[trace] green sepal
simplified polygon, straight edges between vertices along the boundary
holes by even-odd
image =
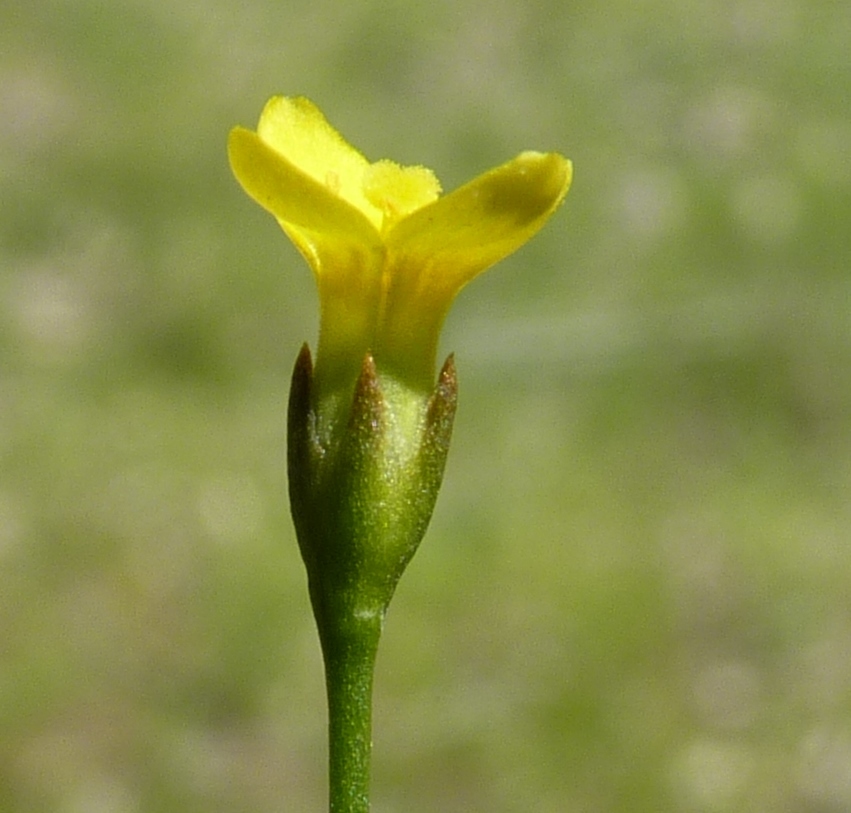
[[[443,475],[457,401],[457,381],[452,357],[447,359],[432,393],[428,396],[378,372],[371,354],[366,355],[352,395],[348,418],[329,433],[318,433],[318,419],[322,406],[314,401],[313,368],[309,349],[304,346],[295,365],[289,403],[288,460],[291,507],[300,549],[308,574],[311,600],[321,636],[338,635],[351,625],[358,627],[368,619],[380,623],[403,571],[417,549],[431,517]]]

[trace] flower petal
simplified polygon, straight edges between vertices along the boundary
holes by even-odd
[[[572,177],[572,163],[555,153],[524,152],[511,161],[482,175],[451,193],[416,211],[398,223],[386,236],[385,241],[389,249],[401,258],[417,258],[418,264],[430,267],[426,277],[418,281],[424,295],[434,288],[458,290],[479,273],[510,254],[530,239],[543,225],[567,193]]]
[[[261,114],[257,130],[260,138],[291,163],[359,210],[370,219],[376,228],[381,228],[383,213],[364,195],[364,176],[370,162],[333,128],[319,109],[309,100],[303,97],[292,98],[277,96],[269,100]]]
[[[315,272],[321,308],[319,350],[316,364],[324,394],[350,387],[358,367],[352,368],[352,357],[359,363],[375,332],[382,294],[382,278],[384,250],[377,230],[361,212],[286,159],[254,133],[243,128],[235,128],[230,135],[228,147],[233,172],[249,196],[274,215]]]
[[[441,189],[438,179],[431,170],[421,166],[402,166],[386,159],[370,164],[364,175],[364,193],[374,206],[383,212],[382,232],[386,232],[397,222],[414,211],[435,201],[439,196]]]
[[[378,232],[372,223],[359,209],[342,199],[330,189],[287,159],[253,132],[238,126],[231,131],[228,144],[229,157],[232,170],[247,194],[284,224],[299,232],[303,231],[331,237],[375,247],[380,243]]]
[[[421,386],[430,386],[439,331],[451,302],[462,287],[478,274],[518,249],[540,229],[567,193],[572,177],[572,164],[560,155],[526,152],[509,162],[488,172],[400,221],[385,237],[388,254],[385,278],[387,287],[377,334],[383,342],[376,350],[376,361],[383,354],[396,373]]]

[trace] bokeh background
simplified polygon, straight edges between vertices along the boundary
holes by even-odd
[[[311,275],[271,218],[245,197],[228,172],[224,140],[233,124],[254,125],[267,96],[308,94],[365,154],[434,167],[447,190],[524,149],[558,150],[575,160],[575,183],[566,203],[535,241],[464,291],[448,319],[442,349],[456,352],[462,388],[454,445],[432,528],[396,593],[379,658],[375,703],[375,813],[757,813],[847,813],[851,806],[851,5],[830,0],[646,0],[642,2],[331,0],[1,0],[0,25],[0,809],[14,813],[254,813],[325,810],[325,714],[320,656],[285,498],[285,408],[291,365],[303,340],[315,341],[318,309]]]

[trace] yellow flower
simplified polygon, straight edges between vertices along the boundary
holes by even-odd
[[[350,393],[367,352],[371,353],[379,374],[424,394],[432,391],[439,331],[452,300],[468,281],[521,246],[539,230],[564,197],[571,182],[571,163],[559,155],[525,152],[443,197],[435,174],[422,167],[403,167],[385,159],[372,164],[333,129],[318,108],[305,98],[274,97],[265,105],[256,133],[238,126],[230,133],[229,154],[232,169],[247,194],[273,214],[313,269],[318,285],[321,313],[315,376],[316,396],[336,399]]]
[[[305,345],[295,364],[288,408],[288,478],[291,508],[325,660],[329,703],[331,809],[368,810],[370,695],[374,661],[384,616],[401,574],[414,554],[430,520],[442,480],[457,403],[457,380],[451,356],[435,382],[435,358],[440,328],[455,295],[473,277],[520,247],[541,228],[569,190],[572,164],[559,155],[525,152],[443,197],[435,175],[423,167],[404,167],[387,160],[372,163],[347,143],[308,99],[275,97],[266,104],[256,132],[237,127],[230,133],[229,154],[232,170],[248,194],[273,214],[310,265],[318,283],[321,316],[315,368]]]

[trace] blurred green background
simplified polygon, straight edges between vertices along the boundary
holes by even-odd
[[[454,445],[433,525],[391,605],[376,677],[374,804],[375,813],[724,813],[847,813],[851,808],[851,163],[851,5],[827,0],[747,0],[614,2],[234,0],[0,0],[0,809],[17,813],[258,813],[325,809],[325,714],[320,656],[286,501],[284,414],[291,366],[303,340],[316,344],[317,306],[311,274],[270,217],[241,193],[225,161],[228,128],[254,124],[269,95],[308,94],[365,154],[433,167],[448,190],[525,149],[557,150],[575,160],[576,178],[566,204],[534,242],[463,292],[447,321],[442,350],[456,352],[462,388]]]

